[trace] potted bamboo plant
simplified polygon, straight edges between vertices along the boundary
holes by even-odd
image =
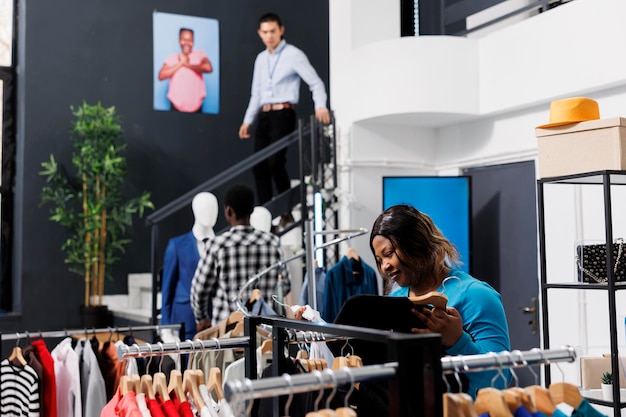
[[[105,277],[110,277],[110,272],[107,268],[115,263],[130,241],[126,236],[127,228],[131,226],[134,216],[142,217],[145,210],[154,208],[148,191],[135,198],[124,198],[122,189],[127,169],[127,161],[123,154],[126,146],[122,139],[122,125],[114,107],[103,107],[101,103],[93,105],[84,102],[79,107],[70,107],[74,117],[71,130],[73,151],[71,161],[76,174],[69,175],[52,154],[48,161],[41,162],[42,169],[39,173],[46,181],[42,191],[42,204],[50,204],[49,219],[65,227],[69,234],[62,247],[69,270],[81,276],[84,282],[84,303],[80,311],[87,314],[101,314],[108,315],[107,307],[102,305]],[[101,327],[104,323],[98,324],[90,323]]]

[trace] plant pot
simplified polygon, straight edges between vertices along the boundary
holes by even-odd
[[[603,400],[608,401],[613,401],[613,385],[611,384],[606,384],[602,383],[601,385],[602,395]]]
[[[112,326],[112,315],[109,311],[107,305],[99,306],[88,306],[80,305],[80,312],[81,326],[85,328],[105,328],[108,326]]]

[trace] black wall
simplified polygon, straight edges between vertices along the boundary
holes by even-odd
[[[106,106],[115,105],[121,117],[128,146],[129,172],[126,191],[130,197],[149,189],[157,209],[252,153],[252,142],[239,140],[237,134],[248,100],[254,57],[264,48],[256,33],[258,17],[269,10],[280,14],[286,28],[285,39],[304,51],[328,87],[328,3],[286,0],[178,0],[174,1],[74,0],[44,1],[20,0],[18,8],[18,118],[13,280],[16,288],[14,313],[0,319],[1,331],[52,330],[79,325],[78,311],[84,289],[81,277],[68,273],[60,247],[65,237],[65,230],[47,219],[48,207],[39,207],[42,179],[38,174],[41,162],[52,154],[69,168],[71,107],[85,101],[92,103],[100,101]],[[220,115],[153,112],[152,12],[156,11],[219,19],[220,28],[221,78]],[[113,271],[115,281],[107,283],[106,293],[126,293],[127,273],[150,272],[150,229],[139,219],[130,231],[131,244]],[[168,238],[189,231],[193,221],[190,209],[181,211],[161,225],[158,255],[162,256]],[[310,93],[304,84],[297,115],[307,120],[313,109]],[[225,226],[221,211],[216,230]],[[253,186],[252,176],[248,175],[240,179]],[[215,193],[221,203],[223,190],[208,190]],[[290,168],[295,175],[296,158],[292,157]]]

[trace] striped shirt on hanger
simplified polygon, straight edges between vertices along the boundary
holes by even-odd
[[[12,366],[7,359],[0,361],[0,389],[1,393],[0,398],[0,415],[5,416],[21,416],[38,417],[40,408],[39,401],[39,382],[38,377],[34,369],[28,365],[22,367]]]

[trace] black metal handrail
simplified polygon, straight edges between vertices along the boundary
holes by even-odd
[[[306,125],[286,136],[282,139],[253,154],[201,184],[172,201],[149,215],[146,219],[146,224],[149,225],[157,224],[179,210],[187,207],[199,192],[208,191],[217,188],[250,169],[255,165],[272,155],[298,141],[299,137],[310,133],[311,129],[311,125]]]

